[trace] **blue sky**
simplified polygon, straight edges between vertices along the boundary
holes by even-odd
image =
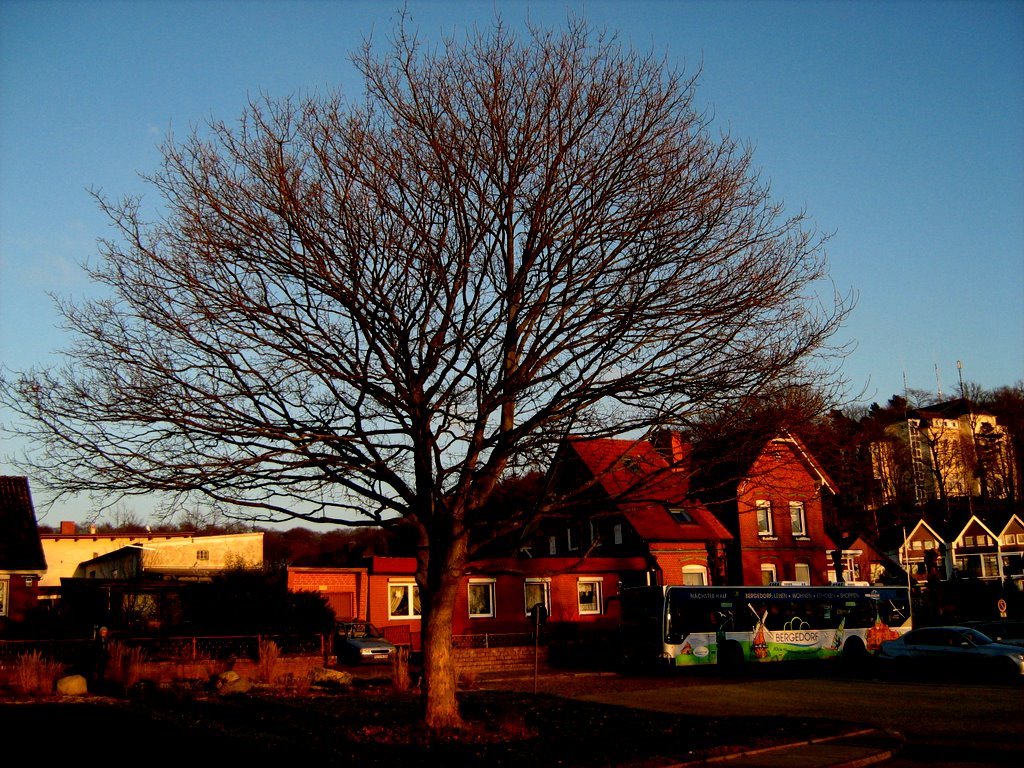
[[[856,344],[841,370],[863,402],[883,402],[905,386],[956,395],[960,359],[965,380],[990,388],[1024,380],[1024,1],[894,2],[665,2],[458,2],[410,0],[405,4],[422,35],[430,39],[493,21],[496,14],[517,28],[528,17],[546,25],[560,25],[570,12],[614,31],[640,49],[653,49],[687,72],[703,67],[697,100],[714,111],[716,126],[752,143],[762,176],[792,212],[803,208],[821,231],[834,233],[827,250],[836,287],[859,294],[857,307],[836,340]],[[111,233],[87,190],[94,187],[112,195],[147,192],[138,175],[157,169],[160,143],[171,129],[180,135],[211,118],[233,121],[253,96],[281,97],[339,88],[357,98],[361,88],[347,57],[367,35],[386,36],[400,4],[388,2],[138,0],[134,2],[0,0],[0,366],[15,370],[52,363],[54,352],[67,344],[48,294],[79,298],[90,293],[78,264],[96,254],[96,240]],[[0,458],[18,449],[10,441],[0,445]],[[60,511],[61,520],[82,517],[76,509]]]

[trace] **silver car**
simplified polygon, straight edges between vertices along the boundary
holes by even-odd
[[[380,630],[371,623],[359,621],[340,622],[336,625],[335,642],[335,652],[340,661],[357,664],[389,663],[395,653],[395,646],[384,638]]]
[[[996,642],[978,630],[964,626],[938,626],[915,629],[898,638],[882,642],[877,657],[882,662],[892,663],[893,668],[908,671],[915,669],[932,671],[942,675],[961,674],[984,676],[995,675],[1020,680],[1024,673],[1024,647]]]

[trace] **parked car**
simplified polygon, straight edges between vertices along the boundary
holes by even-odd
[[[915,670],[932,672],[943,676],[954,675],[988,676],[993,675],[1019,680],[1024,679],[1024,647],[996,642],[978,630],[967,626],[937,626],[915,629],[898,638],[882,642],[877,657],[881,663],[892,664],[893,668],[905,671]]]
[[[379,629],[370,622],[340,622],[336,625],[335,640],[335,653],[341,661],[358,664],[367,663],[389,663],[396,650],[395,646],[384,638]]]
[[[1016,619],[996,619],[985,621],[974,621],[964,622],[964,625],[979,631],[997,642],[1020,646],[1024,647],[1024,620]]]

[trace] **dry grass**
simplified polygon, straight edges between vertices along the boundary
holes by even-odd
[[[22,693],[32,695],[44,695],[52,693],[57,679],[63,673],[63,665],[43,655],[41,651],[33,651],[19,656],[15,665],[14,674],[15,685]]]
[[[411,677],[409,667],[409,657],[410,653],[408,647],[397,647],[391,661],[391,678],[393,686],[397,691],[404,692],[409,690],[412,686]]]
[[[275,680],[274,671],[281,654],[278,645],[273,641],[263,637],[259,642],[259,655],[258,664],[257,681],[264,684],[270,684]]]
[[[106,680],[127,690],[141,680],[143,671],[144,653],[141,648],[128,646],[116,641],[112,641],[109,646],[109,656],[105,676]]]

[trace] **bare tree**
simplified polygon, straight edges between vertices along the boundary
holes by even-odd
[[[365,101],[350,105],[339,96],[253,103],[234,127],[218,122],[180,142],[167,139],[161,168],[148,179],[164,206],[152,221],[145,218],[140,200],[99,201],[117,229],[88,272],[110,297],[59,307],[76,336],[65,367],[8,377],[2,398],[24,416],[37,449],[25,465],[57,491],[122,495],[156,491],[203,497],[247,519],[379,525],[403,518],[416,528],[422,601],[427,724],[436,728],[460,724],[450,637],[455,595],[469,552],[469,529],[501,478],[546,457],[563,437],[637,434],[761,391],[781,378],[794,382],[834,374],[821,363],[836,360],[826,343],[850,309],[828,282],[822,239],[799,214],[788,218],[752,168],[750,148],[710,131],[709,119],[694,108],[695,81],[579,21],[560,31],[533,29],[522,38],[501,25],[429,51],[401,23],[383,55],[366,47],[354,59],[365,80]]]

